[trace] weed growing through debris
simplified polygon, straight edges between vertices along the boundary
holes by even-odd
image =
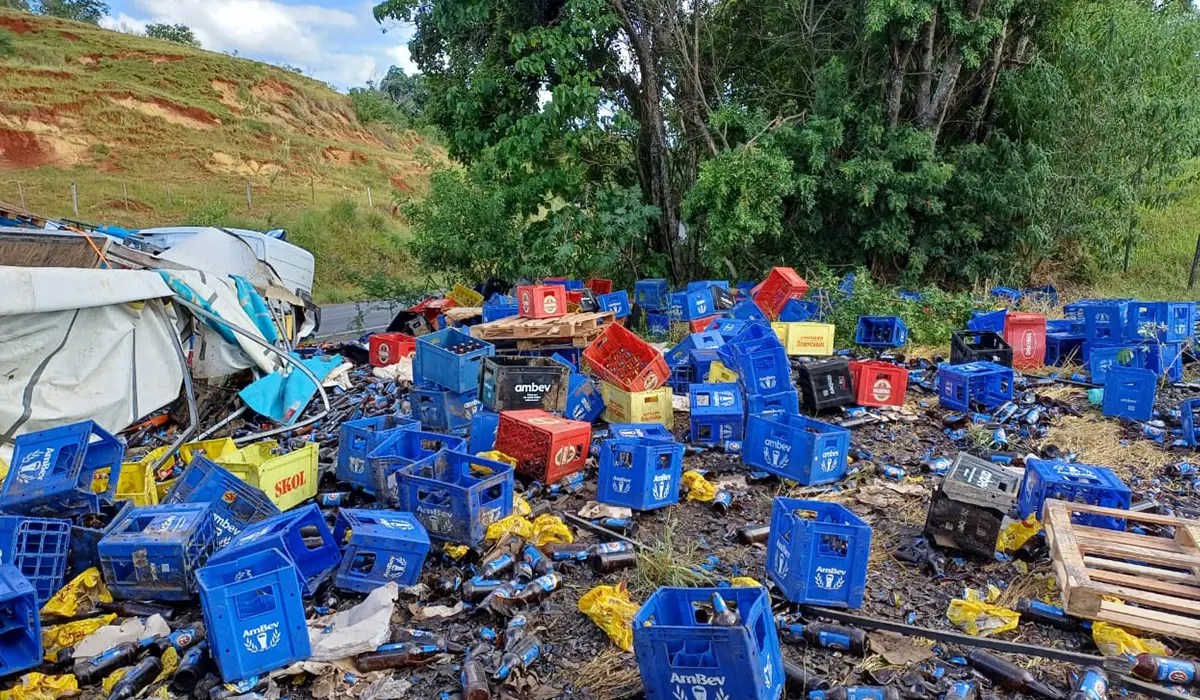
[[[660,587],[694,587],[711,584],[713,580],[712,576],[699,567],[704,558],[698,553],[698,543],[694,540],[689,540],[678,549],[675,545],[675,522],[668,518],[661,538],[649,545],[639,553],[639,564],[635,574],[631,577],[629,589],[636,597],[644,598]]]

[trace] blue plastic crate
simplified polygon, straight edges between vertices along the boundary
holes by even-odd
[[[267,549],[248,553],[238,558],[201,569],[197,574],[202,611],[212,656],[225,682],[236,682],[307,659],[312,654],[305,614],[300,576],[293,562],[279,550]]]
[[[760,321],[765,323],[769,321],[768,317],[754,301],[749,298],[735,305],[728,313],[728,317],[732,319],[746,321]]]
[[[460,393],[428,384],[413,387],[410,393],[410,401],[414,417],[418,419],[421,427],[427,431],[465,434],[470,426],[473,415],[481,406],[478,396],[478,388]]]
[[[542,283],[549,285],[556,285],[561,286],[570,291],[580,291],[584,289],[585,285],[584,281],[580,280],[557,278],[545,278]]]
[[[970,411],[974,405],[985,408],[993,408],[1013,399],[1014,372],[1011,368],[985,361],[954,365],[939,363],[937,376],[939,405],[957,411]]]
[[[794,299],[789,299],[785,304],[779,314],[778,320],[781,322],[796,322],[817,321],[821,320],[822,316],[820,305],[817,301]]]
[[[216,547],[216,531],[209,503],[182,503],[182,504],[135,507],[101,539],[98,549],[104,581],[117,599],[179,601],[189,601],[195,592],[195,571],[204,566]]]
[[[223,467],[204,457],[196,456],[163,499],[162,504],[211,504],[211,514],[215,527],[215,542],[217,549],[226,546],[234,537],[249,525],[263,520],[280,512],[278,508],[262,490],[243,481]]]
[[[424,563],[430,549],[430,538],[420,521],[411,513],[382,510],[340,509],[334,528],[334,537],[345,546],[344,556],[335,579],[335,587],[367,594],[378,587],[394,582],[401,587],[414,586],[419,580]]]
[[[1143,345],[1144,360],[1145,368],[1173,382],[1181,382],[1183,378],[1183,355],[1184,343],[1151,342]]]
[[[779,413],[792,414],[798,414],[800,405],[799,394],[795,389],[789,391],[785,391],[772,394],[749,394],[744,397],[746,411],[747,415],[755,415]]]
[[[511,515],[513,506],[514,470],[510,465],[460,452],[444,450],[401,469],[396,476],[402,509],[415,514],[432,539],[474,545],[483,541],[488,525]]]
[[[746,432],[742,453],[742,462],[809,486],[839,481],[845,476],[851,434],[847,429],[803,416],[783,413],[775,414],[750,415],[747,419]]]
[[[690,440],[693,444],[706,445],[716,444],[729,440],[742,440],[744,435],[745,408],[740,388],[736,383],[714,383],[712,384],[693,384],[690,388],[689,396],[690,412]]]
[[[768,591],[763,587],[673,588],[658,588],[639,610],[633,620],[633,644],[647,700],[780,700],[783,696],[785,681],[777,629],[774,621]],[[728,607],[737,612],[741,622],[733,626],[713,625],[711,601],[714,593],[720,595]]]
[[[468,451],[476,454],[494,449],[499,422],[499,414],[482,406],[471,418],[468,440]]]
[[[671,368],[671,374],[666,383],[671,388],[673,393],[682,395],[687,393],[691,384],[698,381],[697,375],[694,367],[689,361],[675,366]]]
[[[1083,338],[1084,330],[1084,323],[1080,320],[1069,318],[1062,319],[1047,319],[1046,326],[1047,333],[1069,334],[1073,334]]]
[[[727,292],[730,291],[730,283],[726,280],[701,280],[687,283],[686,290],[689,292],[709,290],[712,287],[717,287]]]
[[[1028,458],[1026,462],[1026,467],[1017,506],[1019,516],[1023,518],[1034,514],[1041,520],[1044,501],[1053,499],[1119,509],[1128,509],[1131,503],[1131,491],[1109,468],[1099,466]],[[1124,530],[1124,519],[1088,514],[1075,514],[1073,522],[1082,525],[1118,530]]]
[[[904,323],[899,317],[891,316],[860,316],[856,330],[855,343],[860,346],[876,348],[890,348],[901,347],[907,343],[908,331]]]
[[[337,568],[341,560],[340,539],[336,539],[330,530],[320,509],[316,504],[310,504],[269,518],[242,531],[228,545],[211,556],[208,562],[213,565],[233,560],[254,552],[272,549],[282,552],[293,562],[300,576],[304,595],[313,596],[317,589]]]
[[[731,337],[726,337],[725,344],[717,348],[719,358],[728,368],[736,370],[735,348],[750,350],[769,348],[784,348],[782,341],[767,322],[748,321]]]
[[[42,605],[63,586],[71,540],[71,523],[65,520],[43,519],[18,516],[0,516],[0,564],[13,564],[30,582],[36,591],[38,606]]]
[[[647,312],[646,316],[647,330],[648,336],[652,339],[664,339],[669,335],[670,327],[670,319],[668,315],[659,313]]]
[[[597,486],[597,500],[602,503],[639,510],[653,510],[678,503],[682,474],[683,445],[674,440],[654,437],[620,437],[600,441],[599,472]]]
[[[712,321],[708,329],[711,332],[717,332],[727,342],[738,335],[747,325],[750,321],[739,319],[719,317]]]
[[[744,281],[736,283],[736,291],[735,296],[739,301],[747,298],[751,295],[752,291],[757,284],[756,282]]]
[[[716,330],[712,330],[691,334],[685,338],[673,348],[664,355],[669,367],[674,367],[688,361],[691,350],[704,348],[711,349],[719,348],[725,344],[725,338]]]
[[[450,328],[417,338],[416,352],[413,365],[414,379],[418,377],[424,382],[431,382],[451,391],[460,393],[478,390],[479,376],[483,357],[495,355],[494,345],[473,337],[456,329]],[[459,353],[455,351],[455,347],[469,347],[473,349]]]
[[[41,665],[43,661],[43,647],[41,634],[40,607],[33,585],[16,567],[4,563],[0,568],[0,679]]]
[[[863,602],[872,534],[872,528],[843,505],[828,502],[776,497],[773,504],[766,568],[768,577],[781,589],[788,600],[798,603],[845,608],[860,608]]]
[[[602,311],[609,311],[614,312],[617,319],[623,319],[629,316],[631,312],[631,305],[627,290],[618,290],[607,294],[598,295],[596,299],[598,307]]]
[[[1053,285],[1045,285],[1037,287],[1030,288],[1023,291],[1023,296],[1028,300],[1039,302],[1055,307],[1059,305],[1060,301],[1060,297],[1057,288]]]
[[[85,527],[77,523],[72,523],[68,563],[68,574],[71,579],[90,568],[99,568],[98,544],[103,537],[135,507],[132,501],[124,500],[103,509],[96,526]]]
[[[572,373],[569,380],[567,402],[563,417],[568,419],[591,423],[598,419],[605,410],[605,403],[598,387],[590,378],[578,373]]]
[[[377,502],[387,507],[396,507],[400,502],[400,495],[397,489],[396,474],[400,469],[445,449],[460,451],[466,448],[466,440],[461,437],[407,429],[398,432],[374,450],[368,457],[368,466],[374,486]]]
[[[669,294],[668,316],[674,321],[691,321],[704,318],[718,313],[710,290],[706,289],[700,291],[690,292],[686,291]]]
[[[1046,334],[1046,350],[1044,358],[1044,363],[1049,366],[1060,365],[1070,362],[1078,363],[1082,361],[1082,355],[1084,339],[1082,334],[1051,332]]]
[[[790,390],[794,390],[790,360],[783,348],[769,348],[744,353],[735,347],[735,364],[729,368],[738,373],[738,382],[747,395],[768,395]]]
[[[1084,346],[1084,353],[1087,357],[1087,363],[1093,384],[1104,385],[1107,370],[1111,367],[1118,366],[1146,369],[1146,348],[1135,344],[1121,344],[1103,345],[1087,341]]]
[[[517,300],[513,297],[500,294],[494,294],[491,298],[485,301],[482,306],[482,322],[488,322],[519,315],[519,305]]]
[[[1128,305],[1126,337],[1131,340],[1157,340],[1168,343],[1186,342],[1194,337],[1195,313],[1194,303],[1188,302],[1147,302],[1135,301]]]
[[[705,382],[708,376],[713,363],[719,361],[719,357],[715,349],[707,348],[691,350],[689,354],[688,364],[692,367],[695,378],[694,382]]]
[[[646,310],[665,310],[669,304],[669,285],[667,279],[655,278],[635,281],[634,290],[634,300],[636,304]]]
[[[650,438],[668,440],[675,440],[674,434],[667,427],[659,423],[613,423],[608,425],[609,435],[614,438]]]
[[[1007,302],[1017,303],[1021,300],[1023,295],[1021,291],[1014,288],[1002,286],[992,287],[989,293],[991,297],[997,298]]]
[[[30,433],[16,437],[9,471],[0,496],[0,509],[7,513],[47,517],[66,517],[86,513],[97,513],[103,505],[112,503],[118,482],[126,445],[91,420],[74,424]],[[97,471],[108,469],[108,486],[101,493],[93,493],[93,481]]]
[[[417,419],[391,415],[383,415],[343,422],[340,429],[336,473],[338,481],[352,486],[370,494],[374,494],[374,487],[367,468],[367,458],[370,453],[397,430],[410,427],[420,428],[420,423]]]
[[[1085,326],[1085,338],[1090,343],[1120,343],[1126,338],[1127,318],[1129,302],[1125,300],[1098,300],[1082,306],[1083,315]]]
[[[967,326],[970,331],[992,331],[1003,335],[1007,314],[1007,308],[993,311],[981,311],[977,310],[972,312],[972,318],[968,320]]]
[[[1158,377],[1155,373],[1149,370],[1123,367],[1110,367],[1106,374],[1102,405],[1102,412],[1104,416],[1121,417],[1144,421],[1149,420],[1153,413]]]
[[[1200,397],[1181,401],[1180,408],[1183,439],[1190,447],[1200,446]]]

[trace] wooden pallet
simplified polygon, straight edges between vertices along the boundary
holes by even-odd
[[[471,334],[475,337],[483,340],[494,341],[508,340],[525,341],[569,340],[577,347],[586,346],[602,332],[605,326],[614,322],[616,315],[612,312],[569,313],[558,318],[542,319],[534,319],[518,317],[508,317],[491,322],[472,326]]]
[[[450,323],[457,323],[471,319],[482,315],[482,307],[456,306],[443,310],[442,313]]]
[[[1070,615],[1158,634],[1200,641],[1200,521],[1054,500],[1047,500],[1043,512],[1045,531],[1062,591],[1065,610]],[[1079,525],[1072,522],[1072,514],[1092,514],[1122,518],[1128,522],[1174,527],[1174,539]]]

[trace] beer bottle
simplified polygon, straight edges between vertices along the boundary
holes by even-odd
[[[724,515],[728,513],[732,503],[732,495],[724,489],[720,489],[715,494],[712,503],[713,509],[719,514]]]
[[[201,642],[189,650],[181,660],[171,682],[171,690],[178,694],[184,694],[195,688],[200,680],[211,670],[213,666],[207,642]]]
[[[1140,679],[1167,684],[1183,686],[1199,686],[1197,679],[1200,675],[1197,663],[1188,660],[1167,658],[1147,653],[1136,656],[1136,662],[1130,673]]]
[[[801,666],[784,658],[783,665],[785,676],[786,689],[789,696],[802,697],[804,693],[819,690],[827,690],[830,686],[829,682],[811,673]]]
[[[463,664],[461,676],[462,694],[463,700],[491,700],[491,693],[484,667],[479,661],[471,659]]]
[[[362,672],[366,672],[391,669],[403,667],[419,667],[427,665],[436,657],[446,651],[443,645],[437,644],[425,644],[413,642],[402,642],[397,644],[387,645],[374,652],[359,655],[355,660],[356,667]]]
[[[591,546],[584,544],[574,543],[570,544],[562,543],[551,543],[541,546],[542,551],[550,557],[552,561],[585,561],[589,556],[591,552]]]
[[[594,571],[598,574],[605,574],[637,566],[639,560],[638,553],[631,551],[611,553],[607,552],[594,554],[590,557],[590,563]]]
[[[162,670],[162,662],[158,655],[149,654],[129,670],[113,687],[108,696],[108,700],[130,700],[135,697],[158,677]]]
[[[532,581],[517,593],[511,597],[512,602],[523,605],[533,605],[545,599],[562,585],[562,578],[555,572],[551,572]]]
[[[530,635],[525,637],[510,650],[505,652],[493,676],[497,680],[506,680],[514,671],[526,669],[541,656],[541,644],[539,639],[535,636]]]
[[[1073,692],[1068,696],[1068,700],[1107,700],[1108,695],[1109,677],[1105,670],[1099,667],[1091,666],[1084,669],[1076,682]]]
[[[511,554],[505,552],[483,563],[480,567],[477,573],[477,578],[488,579],[492,579],[514,566],[515,560]]]
[[[463,582],[461,587],[463,600],[469,603],[477,603],[483,600],[489,595],[509,582],[503,580],[493,579],[489,580],[477,578],[473,578]]]
[[[98,681],[115,671],[134,663],[144,649],[140,644],[133,642],[124,642],[114,646],[95,656],[75,663],[72,672],[80,685],[89,685]]]
[[[810,644],[838,651],[842,651],[861,656],[866,652],[867,637],[865,632],[859,629],[821,623],[809,624],[780,624],[780,631],[784,641],[791,643],[797,643],[802,640]]]
[[[267,676],[254,675],[246,679],[234,683],[220,684],[212,688],[209,692],[209,700],[225,700],[256,692],[265,692],[269,687],[269,680]]]
[[[174,615],[174,609],[168,606],[132,601],[121,601],[119,602],[101,602],[96,606],[103,612],[116,614],[120,617],[140,617],[144,618],[159,615],[165,620],[171,620]]]
[[[712,624],[716,626],[731,627],[736,626],[740,624],[740,616],[734,611],[729,608],[719,592],[713,591],[710,597],[712,603],[714,614]]]
[[[1040,601],[1027,599],[1020,599],[1017,604],[1015,609],[1022,617],[1063,630],[1072,631],[1080,629],[1082,625],[1080,620],[1067,616],[1065,612],[1061,607],[1044,603]]]
[[[522,559],[536,575],[541,576],[553,571],[553,562],[539,550],[531,544],[526,544],[522,550]]]
[[[902,700],[899,692],[893,688],[874,686],[846,686],[833,688],[828,690],[818,690],[809,692],[807,700]]]
[[[739,529],[736,534],[736,539],[739,544],[747,545],[765,542],[769,539],[770,532],[770,528],[769,524],[754,526],[746,526]]]
[[[967,661],[995,684],[1007,690],[1025,692],[1038,695],[1049,700],[1064,700],[1064,693],[1039,681],[1029,672],[989,652],[977,649],[968,654]]]
[[[974,683],[966,682],[954,682],[945,694],[943,700],[975,700],[977,697],[977,687]]]
[[[509,622],[504,633],[503,646],[506,651],[511,650],[528,634],[528,618],[524,615],[519,614],[512,617]]]

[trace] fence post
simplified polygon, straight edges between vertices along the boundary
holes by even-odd
[[[251,210],[253,206],[252,201],[252,192],[250,180],[246,180],[246,195],[248,206]]]
[[[173,198],[170,185],[168,183],[166,186],[166,191],[168,199],[168,204],[173,207]]]
[[[125,207],[128,213],[130,208],[128,190],[127,183],[123,182],[123,194]]]
[[[310,195],[311,203],[315,206],[315,176],[310,176]]]
[[[27,209],[26,201],[23,189],[23,184],[18,180],[18,185],[21,207],[23,210]]]
[[[77,216],[79,215],[79,210],[77,192],[77,187],[76,183],[71,183],[71,193],[74,215]]]
[[[369,206],[372,210],[374,207],[373,202],[372,191],[370,186],[368,184],[367,189],[367,193]]]

